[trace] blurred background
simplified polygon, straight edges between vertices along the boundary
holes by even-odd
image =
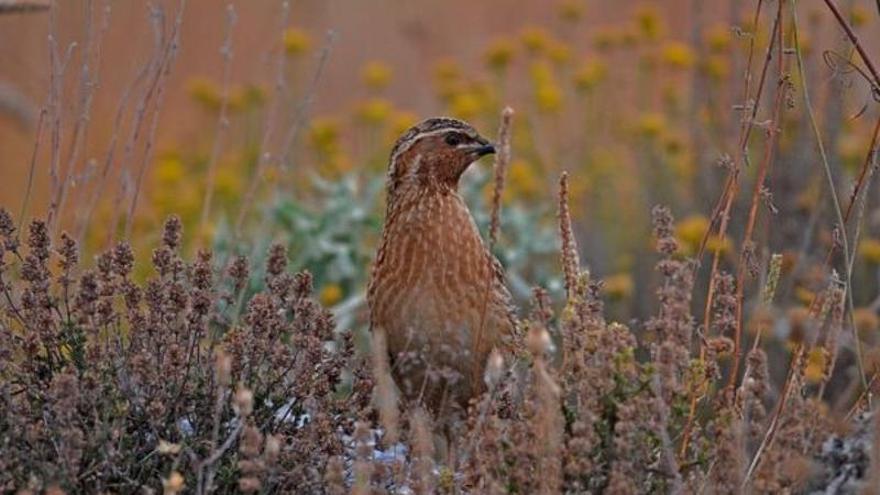
[[[655,203],[671,206],[684,253],[695,254],[707,230],[749,105],[743,82],[752,43],[752,71],[761,70],[777,2],[766,2],[755,25],[756,1],[726,0],[603,1],[593,0],[441,0],[299,0],[288,4],[275,0],[60,1],[54,15],[46,11],[0,15],[0,203],[16,214],[45,215],[58,200],[57,227],[74,233],[91,253],[127,236],[145,261],[167,214],[180,214],[187,233],[188,250],[210,245],[221,253],[261,256],[270,242],[280,240],[289,245],[293,267],[312,270],[322,302],[335,308],[343,326],[357,318],[369,265],[382,224],[384,171],[390,147],[398,135],[419,119],[441,114],[467,119],[486,135],[495,136],[501,107],[516,109],[512,163],[508,171],[498,255],[507,267],[516,298],[526,301],[534,284],[561,295],[555,213],[558,176],[565,169],[571,174],[571,204],[583,263],[604,280],[609,317],[623,321],[647,318],[655,305],[650,210]],[[765,273],[771,253],[783,254],[779,307],[771,318],[781,342],[794,337],[815,294],[827,286],[831,272],[822,264],[832,240],[835,218],[825,176],[803,102],[803,82],[808,87],[840,199],[845,204],[866,160],[878,110],[870,86],[855,68],[861,63],[822,1],[798,2],[798,45],[791,25],[785,26],[787,73],[780,78],[772,62],[749,150],[727,237],[710,236],[707,247],[721,250],[721,268],[736,269],[754,175],[763,154],[776,80],[788,86],[779,146],[768,180],[755,235],[757,273]],[[851,231],[855,321],[867,343],[876,342],[880,253],[880,197],[870,185],[858,240]],[[840,6],[872,54],[878,58],[880,15],[875,0],[840,0]],[[491,192],[491,163],[488,159],[468,172],[462,190],[485,229]],[[702,270],[695,301],[700,309],[708,270]],[[806,81],[798,77],[796,49],[803,55]],[[140,263],[142,277],[149,273],[148,263]]]

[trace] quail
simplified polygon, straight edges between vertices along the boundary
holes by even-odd
[[[514,313],[502,266],[484,244],[471,212],[459,192],[459,180],[470,165],[482,157],[495,152],[495,147],[469,124],[457,119],[439,117],[425,120],[412,127],[398,139],[391,152],[388,169],[385,220],[367,291],[371,330],[384,333],[392,376],[405,399],[421,403],[438,417],[464,413],[469,401],[484,390],[483,370],[493,348],[503,354],[513,352],[516,328]]]

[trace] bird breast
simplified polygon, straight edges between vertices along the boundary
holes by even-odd
[[[486,313],[487,278],[492,276],[489,256],[467,207],[457,193],[449,191],[413,198],[402,197],[388,215],[371,287],[371,319],[388,333],[389,349],[392,353],[427,344],[434,346],[444,345],[470,349],[472,344],[470,339]]]

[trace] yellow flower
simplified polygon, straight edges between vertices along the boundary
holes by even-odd
[[[691,215],[679,221],[675,228],[677,238],[683,243],[691,248],[694,253],[702,242],[703,238],[708,230],[710,225],[709,219],[702,215]]]
[[[731,43],[731,30],[729,26],[721,23],[717,23],[708,28],[704,36],[706,42],[710,50],[714,52],[722,52],[727,50]]]
[[[851,22],[854,27],[858,27],[862,26],[867,23],[871,15],[863,6],[858,5],[854,5],[850,13]]]
[[[235,111],[241,111],[262,106],[266,99],[266,93],[264,89],[258,85],[254,84],[246,84],[246,85],[233,88],[230,92],[228,103],[230,110]]]
[[[635,16],[639,30],[643,38],[649,41],[657,40],[661,35],[663,31],[663,22],[659,14],[656,9],[650,6],[643,6],[636,11]]]
[[[293,28],[288,28],[283,35],[283,43],[285,51],[288,55],[294,56],[299,55],[307,51],[311,46],[311,38],[305,31]]]
[[[795,296],[797,300],[803,304],[808,305],[813,304],[815,297],[815,292],[808,289],[802,286],[797,286],[794,291]]]
[[[724,80],[729,76],[730,70],[726,56],[710,55],[705,61],[703,65],[704,72],[712,79],[718,81]]]
[[[880,264],[880,239],[869,238],[862,240],[859,244],[859,253],[867,262],[875,264]]]
[[[441,84],[451,83],[458,80],[461,76],[461,69],[458,63],[454,59],[446,58],[435,63],[434,72],[435,81]]]
[[[520,36],[522,42],[530,54],[539,54],[545,51],[552,40],[549,34],[541,28],[535,27],[527,27],[522,32]]]
[[[581,1],[577,0],[563,0],[558,7],[558,13],[561,19],[571,22],[574,22],[582,18],[584,14],[584,7]]]
[[[339,132],[339,124],[336,119],[328,117],[321,117],[312,120],[309,135],[309,141],[316,151],[323,154],[331,154],[338,150]]]
[[[155,178],[162,184],[166,185],[175,184],[181,182],[185,175],[184,165],[178,157],[174,156],[169,156],[161,159],[155,168]]]
[[[361,103],[358,108],[357,115],[360,120],[368,124],[375,125],[380,124],[387,120],[391,113],[392,109],[390,102],[382,98],[371,98]]]
[[[575,85],[578,91],[587,92],[595,88],[607,76],[607,66],[602,60],[594,59],[586,62],[578,69],[574,76]]]
[[[729,237],[726,236],[722,238],[715,234],[711,234],[706,241],[706,251],[712,253],[716,251],[722,254],[732,251],[732,242]],[[696,252],[695,248],[694,252]]]
[[[552,70],[546,62],[535,62],[530,68],[530,73],[534,87],[534,96],[539,109],[545,112],[556,112],[561,108],[563,97],[562,92],[559,86],[556,82]]]
[[[638,132],[642,135],[649,138],[657,137],[666,127],[666,123],[665,118],[662,114],[654,112],[650,112],[641,115],[638,120],[637,127]]]
[[[332,306],[342,300],[344,294],[342,288],[338,284],[330,283],[322,287],[319,297],[321,304],[326,307]]]
[[[618,273],[604,278],[604,289],[606,294],[612,299],[618,300],[627,298],[632,295],[634,288],[633,280],[630,274],[626,273]]]
[[[547,54],[551,61],[560,65],[564,64],[571,59],[571,51],[569,46],[559,41],[552,41],[548,47]]]
[[[491,43],[484,54],[484,58],[487,65],[490,69],[501,72],[506,69],[512,60],[515,53],[515,47],[513,42],[507,38],[498,38]]]
[[[215,179],[215,192],[219,198],[225,199],[227,201],[231,201],[237,197],[242,184],[242,178],[239,172],[230,167],[219,167]]]
[[[209,79],[201,77],[197,77],[191,79],[186,82],[186,88],[188,93],[195,101],[203,106],[207,109],[213,111],[219,109],[222,103],[222,97],[220,88],[214,82]]]
[[[813,383],[817,383],[825,379],[827,367],[829,363],[829,358],[828,351],[822,347],[815,347],[809,351],[804,371],[804,375],[808,382]]]
[[[523,199],[532,199],[537,197],[543,193],[543,187],[541,179],[537,174],[533,166],[527,162],[521,159],[512,160],[507,172],[507,180],[508,186],[504,192],[504,199],[508,202],[514,198]]]
[[[458,92],[452,95],[450,103],[450,112],[455,116],[467,120],[476,117],[483,108],[482,100],[475,94],[469,91]]]
[[[696,57],[690,46],[686,43],[674,41],[671,41],[664,44],[661,50],[661,60],[667,65],[675,69],[686,69],[691,67],[694,63]]]
[[[396,111],[391,119],[390,132],[391,139],[394,140],[405,132],[411,127],[416,124],[418,120],[418,116],[411,112],[405,111]]]
[[[539,110],[549,113],[555,113],[561,109],[563,102],[563,95],[559,86],[551,82],[547,82],[536,86],[535,95]]]
[[[361,69],[361,79],[366,86],[373,89],[380,89],[384,88],[390,83],[392,76],[392,70],[387,64],[381,61],[370,61]]]
[[[462,90],[463,84],[461,80],[461,68],[455,60],[447,58],[439,61],[434,68],[434,84],[439,98],[448,104],[455,94]]]
[[[325,178],[333,180],[340,178],[343,174],[352,169],[352,162],[347,156],[341,153],[335,152],[323,158],[318,164],[317,168],[320,175]]]

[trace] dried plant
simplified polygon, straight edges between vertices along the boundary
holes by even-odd
[[[0,399],[6,413],[0,421],[4,455],[0,484],[8,487],[59,488],[71,492],[153,489],[182,490],[182,486],[199,493],[226,491],[234,486],[245,492],[322,486],[327,462],[345,451],[340,432],[352,432],[353,420],[342,411],[357,411],[365,406],[359,393],[340,394],[344,369],[362,375],[351,344],[343,340],[331,351],[327,342],[336,342],[332,317],[311,299],[308,273],[288,274],[284,249],[273,248],[268,260],[267,291],[252,296],[240,322],[233,324],[224,312],[225,286],[240,291],[244,261],[236,260],[231,278],[216,277],[210,251],[201,251],[192,263],[180,258],[181,224],[174,216],[166,222],[161,245],[152,253],[155,275],[142,284],[132,278],[134,254],[124,242],[98,256],[95,268],[80,268],[77,243],[64,233],[58,247],[51,245],[46,222],[31,222],[24,244],[19,246],[12,216],[0,209],[1,273],[4,314],[0,326],[5,345],[0,362]]]

